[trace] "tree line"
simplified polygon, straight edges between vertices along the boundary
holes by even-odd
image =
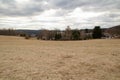
[[[104,32],[103,29],[102,30],[100,26],[95,26],[94,29],[84,29],[78,30],[80,29],[73,29],[75,30],[71,29],[68,25],[67,28],[64,30],[63,31],[59,30],[47,30],[45,29],[39,30],[39,32],[35,34],[34,35],[31,31],[31,34],[25,33],[24,31],[22,32],[19,31],[19,33],[17,30],[11,29],[1,29],[0,31],[0,35],[14,36],[18,36],[25,37],[25,39],[29,39],[33,37],[36,37],[39,41],[39,39],[44,40],[79,40],[94,39],[100,39],[105,36],[104,34],[106,30]]]
[[[11,36],[16,36],[18,34],[16,30],[12,29],[1,29],[0,31],[0,35],[4,35]]]
[[[100,26],[94,26],[96,27],[92,30],[93,29],[86,29],[82,30],[74,29],[75,30],[70,29],[69,25],[66,29],[67,30],[62,31],[58,30],[46,30],[46,29],[39,31],[41,32],[37,35],[37,39],[48,40],[78,40],[93,39],[100,39],[103,35],[102,28],[101,30]]]

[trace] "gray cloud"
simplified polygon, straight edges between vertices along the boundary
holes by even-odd
[[[13,16],[27,16],[32,15],[43,12],[44,11],[50,9],[56,9],[60,8],[64,10],[66,12],[70,10],[72,11],[74,9],[78,7],[81,7],[83,10],[88,11],[106,11],[117,10],[115,9],[120,10],[120,0],[30,0],[27,4],[22,3],[24,4],[20,5],[22,4],[16,4],[18,3],[14,0],[0,0],[0,15]],[[44,4],[45,1],[49,4]],[[2,5],[4,6],[1,6]]]
[[[14,0],[0,0],[0,15],[7,16],[31,16],[41,12],[45,10],[46,8],[44,4],[43,5],[42,1],[36,2],[38,1],[31,0],[27,3],[26,4],[22,3],[24,4],[19,4]]]
[[[14,0],[0,0],[0,3],[7,4],[11,4],[11,5],[17,1]]]
[[[46,23],[54,23],[61,24],[60,22],[62,22],[64,24],[72,24],[74,26],[80,26],[81,24],[94,25],[96,22],[96,25],[105,25],[105,24],[109,26],[113,24],[111,23],[118,24],[119,21],[120,23],[120,0],[29,0],[28,2],[24,3],[25,2],[19,3],[15,0],[0,0],[0,16],[4,17],[8,16],[9,17],[32,17],[38,15],[40,15],[46,11],[53,9],[55,10],[55,14],[53,15],[53,19],[55,19],[56,20],[35,20],[31,22],[38,23],[40,22],[45,24]],[[92,12],[97,13],[95,12],[101,13],[105,13],[99,16],[95,17],[93,17],[85,20],[87,21],[83,23],[81,22],[75,22],[75,19],[77,18],[68,18],[70,17],[69,14],[73,12],[76,8],[80,8],[83,12]],[[58,18],[56,17],[60,17],[65,18],[61,21],[58,19],[57,21],[55,18]],[[3,25],[2,21],[1,23],[0,21],[0,25]],[[6,22],[8,23],[11,21]],[[69,20],[72,19],[71,21]]]
[[[57,7],[67,9],[73,9],[77,7],[87,7],[85,8],[89,7],[87,8],[91,7],[102,8],[113,6],[112,7],[120,8],[119,6],[120,2],[119,0],[50,0],[51,4],[55,5]]]

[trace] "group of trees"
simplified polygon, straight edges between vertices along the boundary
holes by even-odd
[[[25,39],[29,39],[30,37],[31,36],[26,33],[22,32],[18,32],[17,30],[11,29],[0,29],[0,35],[12,36],[16,36],[25,37]]]
[[[40,33],[38,35],[38,39],[47,40],[80,40],[80,30],[75,29],[77,30],[71,30],[69,27],[69,25],[65,31],[55,30],[40,30]]]
[[[12,36],[16,36],[17,34],[17,32],[15,30],[11,29],[1,29],[0,31],[0,35],[5,35]]]
[[[46,30],[41,30],[39,35],[38,36],[39,38],[37,39],[50,40],[74,40],[89,39],[93,39],[91,38],[96,39],[100,39],[101,38],[103,34],[102,35],[102,31],[100,27],[101,26],[94,26],[96,27],[92,30],[87,29],[83,30],[82,29],[84,36],[83,34],[82,36],[81,30],[75,29],[76,30],[71,30],[69,26],[68,26],[66,30],[65,31],[55,30],[50,30],[52,31]],[[84,38],[81,37],[83,36]]]
[[[55,30],[39,30],[41,31],[37,34],[36,35],[38,36],[33,36],[38,38],[36,39],[51,40],[78,40],[82,39],[81,37],[83,36],[81,32],[81,30],[75,29],[76,30],[71,30],[69,26],[68,26],[65,31]],[[97,39],[98,39],[102,37],[102,31],[100,27],[101,26],[94,26],[96,27],[92,30],[91,31],[88,29],[83,30],[84,34],[85,34],[83,39],[92,39],[90,38]],[[25,39],[29,39],[31,36],[32,38],[31,34],[28,34],[24,32],[17,32],[16,30],[10,29],[4,29],[0,30],[0,35],[5,35],[18,36],[25,37]],[[92,31],[92,35],[88,33],[91,33]]]

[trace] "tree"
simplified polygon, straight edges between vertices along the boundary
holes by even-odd
[[[90,31],[87,29],[85,29],[85,33],[88,33]]]
[[[80,34],[79,30],[73,30],[72,33],[72,39],[75,40],[79,40],[80,38]]]
[[[61,34],[55,34],[55,40],[60,40],[62,38]]]
[[[10,29],[0,29],[0,35],[5,35],[12,36],[16,36],[17,34],[16,30]]]
[[[95,28],[93,30],[93,34],[92,35],[94,39],[100,39],[102,36],[102,31],[100,27],[101,26],[95,26]]]
[[[70,26],[67,26],[67,27],[65,31],[64,40],[71,40],[72,34]]]

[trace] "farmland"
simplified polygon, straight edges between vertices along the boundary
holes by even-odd
[[[120,39],[101,39],[91,40],[73,41],[45,41],[33,39],[27,40],[21,37],[4,36],[0,36],[0,80],[120,80]]]

